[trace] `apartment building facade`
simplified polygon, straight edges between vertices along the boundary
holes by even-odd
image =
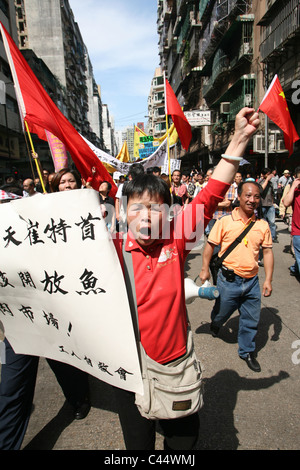
[[[164,78],[162,70],[160,67],[157,67],[155,71],[154,76],[151,82],[151,86],[150,91],[148,98],[148,116],[147,133],[155,138],[159,138],[166,133],[165,103],[164,98]]]
[[[86,63],[86,49],[79,28],[69,4],[68,0],[31,0],[29,1],[21,1],[22,6],[17,9],[17,15],[21,9],[24,13],[23,21],[24,27],[22,34],[23,39],[20,43],[20,50],[28,49],[33,51],[44,62],[55,77],[57,77],[60,83],[65,90],[66,107],[64,110],[67,114],[66,116],[73,126],[81,133],[89,124],[87,116],[88,110],[88,97],[86,79],[87,64]]]
[[[299,0],[266,0],[266,10],[258,22],[260,29],[260,53],[262,62],[264,69],[264,85],[267,87],[270,83],[274,75],[277,74],[283,89],[294,125],[300,136],[300,27],[300,4]],[[274,166],[278,163],[278,157],[275,157],[276,153],[280,152],[282,144],[282,136],[278,135],[278,131],[270,122],[269,129],[269,148],[275,149],[274,154],[270,153],[270,158]],[[289,169],[293,169],[300,164],[300,140],[294,146],[294,154],[288,158],[286,152],[283,156],[284,163]],[[265,141],[262,135],[261,140],[263,148],[265,148]]]
[[[134,151],[134,142],[135,126],[133,125],[131,126],[127,126],[123,131],[125,138],[123,141],[126,141],[129,155],[130,161],[134,161],[135,160]]]
[[[15,172],[17,173],[17,168],[20,156],[25,150],[21,124],[19,116],[19,111],[14,89],[12,78],[2,40],[0,42],[0,80],[3,90],[3,95],[1,99],[0,110],[0,184],[5,184],[5,178]],[[15,18],[15,7],[13,1],[2,1],[0,4],[0,20],[4,26],[12,36],[16,43],[18,42],[18,36]]]
[[[115,135],[114,125],[114,121],[112,117],[110,116],[109,109],[107,104],[102,104],[102,111],[103,133],[103,137],[105,149],[110,155],[115,156],[117,155],[118,151],[118,147]]]
[[[65,90],[65,104],[61,109],[73,126],[81,133],[85,133],[87,138],[93,138],[94,143],[102,148],[103,141],[101,101],[93,73],[93,68],[87,50],[68,0],[32,0],[28,1],[16,0],[20,4],[17,8],[17,14],[19,25],[19,46],[21,50],[31,49],[38,57],[42,59]]]
[[[93,72],[93,68],[79,28],[69,4],[68,0],[2,0],[0,4],[0,18],[6,28],[11,35],[40,82],[54,102],[75,128],[79,132],[99,148],[106,150],[103,135],[102,106],[101,96]],[[2,44],[0,52],[2,67],[2,74],[0,78],[6,85],[6,106],[0,110],[0,175],[4,181],[4,175],[16,170],[24,177],[30,174],[29,159],[18,111],[18,107],[7,59]],[[33,137],[35,147],[39,154],[43,166],[52,171],[53,165],[48,144]]]
[[[216,163],[227,146],[233,131],[235,115],[244,106],[250,106],[257,109],[273,76],[278,73],[287,97],[291,96],[292,84],[299,75],[299,1],[287,0],[282,1],[262,0],[158,0],[158,27],[161,68],[165,72],[180,103],[186,111],[195,110],[211,112],[210,126],[201,125],[193,127],[193,137],[189,152],[181,151],[182,167],[194,165],[206,168]],[[267,163],[280,168],[287,158],[281,131],[270,122],[266,122],[262,114],[261,134],[251,141],[245,157],[257,171]],[[292,102],[288,100],[294,122],[299,131],[299,113]],[[265,125],[267,126],[268,140],[267,153],[264,145]]]

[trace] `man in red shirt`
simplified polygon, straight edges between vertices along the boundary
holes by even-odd
[[[126,186],[128,232],[124,249],[131,252],[132,256],[141,342],[148,356],[160,364],[168,364],[186,353],[187,331],[187,322],[184,289],[184,264],[190,249],[190,242],[202,236],[204,228],[212,217],[217,205],[223,198],[233,179],[250,138],[257,129],[259,123],[258,114],[251,108],[245,108],[236,116],[235,133],[226,151],[205,188],[193,200],[176,218],[169,222],[167,209],[171,202],[170,190],[162,180],[152,175],[140,175]],[[119,389],[115,389],[119,408],[119,414],[127,450],[153,450],[155,446],[155,422],[141,416],[134,402],[135,394]],[[165,448],[175,450],[190,450],[195,444],[198,436],[199,418],[196,413],[183,418],[159,421],[165,435]],[[121,263],[123,263],[122,252],[123,239],[121,235],[114,240]],[[198,208],[204,204],[204,217],[200,215]]]
[[[292,206],[293,211],[292,218],[292,228],[291,232],[295,257],[295,264],[290,267],[290,274],[299,278],[300,278],[300,167],[295,168],[295,178],[292,184],[288,193],[284,197],[282,201],[285,207]]]

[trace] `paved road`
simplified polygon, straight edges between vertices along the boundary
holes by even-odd
[[[274,245],[275,269],[273,286],[274,292],[270,298],[264,298],[262,302],[261,320],[257,340],[258,358],[262,368],[261,373],[253,373],[237,355],[237,337],[238,315],[234,315],[223,328],[218,338],[213,338],[209,332],[210,312],[213,302],[197,299],[187,307],[194,334],[196,350],[205,368],[205,383],[204,406],[200,412],[201,428],[197,449],[220,450],[292,450],[300,448],[300,412],[299,408],[300,370],[300,295],[299,282],[289,275],[288,267],[294,262],[288,250],[290,237],[283,222],[277,221],[280,244]],[[84,421],[73,421],[69,407],[65,403],[60,387],[45,360],[41,358],[31,419],[22,449],[41,450],[124,450],[124,443],[115,405],[110,387],[94,378],[90,378],[92,409]],[[201,250],[192,251],[186,263],[186,275],[195,280],[201,266]],[[157,437],[157,449],[162,450],[162,437],[158,428]],[[260,267],[260,277],[263,281],[264,270]]]

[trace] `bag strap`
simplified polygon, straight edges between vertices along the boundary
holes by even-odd
[[[221,265],[224,260],[236,247],[243,239],[247,233],[248,233],[255,223],[255,221],[251,221],[243,231],[236,239],[228,248],[224,253],[222,256],[217,259],[217,263]]]
[[[137,346],[138,353],[141,367],[142,371],[143,367],[144,354],[142,354],[143,348],[141,343],[139,327],[138,316],[138,312],[136,298],[136,293],[135,286],[133,265],[131,252],[128,252],[125,250],[126,234],[124,234],[122,245],[124,272],[125,283],[127,292],[128,298],[131,314],[134,330]],[[190,330],[190,325],[188,317],[187,310],[186,311],[188,326],[188,333]]]
[[[125,249],[126,236],[124,235],[122,246],[124,270],[125,283],[127,291],[129,303],[134,329],[136,340],[140,342],[140,336],[138,324],[138,314],[137,307],[135,286],[134,277],[133,265],[131,252],[127,252]]]

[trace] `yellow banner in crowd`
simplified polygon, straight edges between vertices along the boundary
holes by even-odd
[[[126,163],[130,161],[129,151],[128,150],[127,141],[125,141],[119,153],[116,158],[117,159],[121,162],[122,162]],[[106,163],[103,163],[108,172],[112,174],[113,173],[118,170],[115,168],[110,165]]]
[[[146,133],[136,126],[135,125],[134,138],[134,159],[137,160],[140,158],[139,155],[140,141],[140,137],[142,137],[146,136]]]
[[[125,140],[121,149],[121,150],[116,158],[120,161],[125,163],[130,161],[130,158],[127,143]]]
[[[137,161],[140,157],[139,153],[140,143],[140,138],[148,135],[140,129],[136,126],[135,125],[134,140],[134,157]],[[176,144],[178,140],[178,135],[175,127],[173,123],[169,130],[169,143],[170,147]],[[167,137],[167,133],[161,137],[152,139],[156,142],[159,142],[159,146]]]
[[[178,134],[174,125],[173,123],[170,128],[168,134],[169,132],[169,143],[170,147],[176,144],[178,140]],[[167,137],[167,132],[166,134],[158,139],[158,140],[160,143],[161,144]]]

